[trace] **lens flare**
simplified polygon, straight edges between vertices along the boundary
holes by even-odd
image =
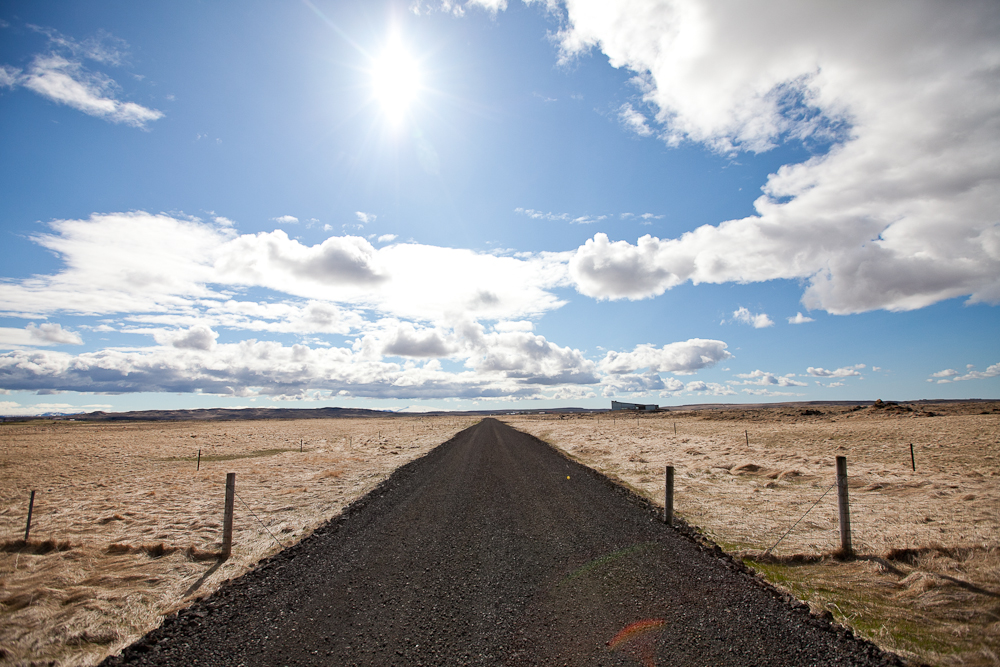
[[[658,632],[661,631],[666,622],[662,619],[645,619],[629,624],[617,633],[607,644],[612,651],[618,648],[631,649],[643,663],[647,667],[655,667],[655,658],[654,641]]]

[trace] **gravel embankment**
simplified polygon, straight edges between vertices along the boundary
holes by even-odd
[[[388,481],[309,537],[190,608],[166,619],[163,626],[104,665],[544,665],[901,665],[896,658],[792,604],[725,555],[662,523],[654,508],[590,470],[564,458],[548,446],[493,419],[487,419],[396,472]]]

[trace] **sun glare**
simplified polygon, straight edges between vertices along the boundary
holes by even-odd
[[[381,55],[374,61],[372,69],[372,84],[375,97],[378,101],[386,118],[394,125],[399,124],[406,115],[420,88],[420,74],[417,62],[406,50],[398,38],[394,36],[390,40]]]

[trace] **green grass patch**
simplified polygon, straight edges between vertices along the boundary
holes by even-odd
[[[787,590],[800,600],[830,610],[837,622],[852,628],[860,635],[891,651],[915,657],[932,665],[950,665],[962,655],[975,655],[983,645],[980,636],[957,637],[945,618],[938,617],[943,610],[916,610],[911,601],[897,599],[894,594],[898,591],[891,581],[856,580],[849,572],[840,572],[847,565],[840,563],[798,564],[762,563],[745,558],[744,563],[762,575],[766,580]],[[974,660],[970,664],[982,664]]]

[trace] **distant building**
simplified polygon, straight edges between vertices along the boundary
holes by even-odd
[[[659,406],[654,404],[643,404],[622,402],[612,401],[612,410],[615,411],[623,410],[644,411],[653,411],[657,410]]]

